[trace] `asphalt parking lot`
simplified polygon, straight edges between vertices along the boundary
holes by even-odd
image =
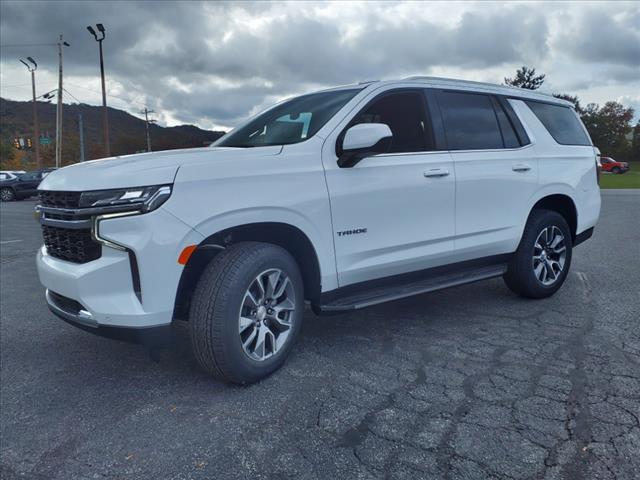
[[[0,205],[1,477],[49,479],[96,478],[192,479],[299,478],[303,479],[422,478],[634,479],[640,477],[640,194],[622,191],[604,193],[602,216],[593,238],[575,250],[572,270],[564,287],[551,299],[533,301],[516,298],[498,279],[399,301],[352,314],[327,317],[307,316],[299,341],[285,367],[261,383],[247,387],[230,386],[213,381],[198,369],[184,341],[155,353],[138,346],[95,337],[59,321],[46,309],[33,257],[40,244],[39,228],[30,214],[35,202],[25,201]]]

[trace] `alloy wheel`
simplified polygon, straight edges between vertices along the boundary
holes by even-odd
[[[244,352],[252,359],[258,361],[263,361],[271,357],[281,350],[287,341],[291,330],[295,307],[295,292],[291,281],[284,271],[277,269],[270,269],[261,273],[252,281],[243,298],[241,306],[238,325],[240,338]]]
[[[550,226],[543,229],[538,236],[534,244],[532,263],[534,273],[538,281],[546,286],[553,285],[558,279],[564,270],[566,259],[566,249],[565,238],[560,228],[554,226]]]
[[[5,201],[12,201],[14,196],[12,191],[8,188],[4,188],[0,190],[0,200]]]

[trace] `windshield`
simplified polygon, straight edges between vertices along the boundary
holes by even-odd
[[[299,143],[311,137],[341,108],[361,90],[359,89],[342,90],[316,93],[302,96],[289,100],[263,113],[247,124],[231,132],[212,146],[237,147],[244,148],[273,145],[281,145]]]

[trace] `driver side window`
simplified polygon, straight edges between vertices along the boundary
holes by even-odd
[[[351,126],[363,123],[382,123],[388,125],[392,132],[391,143],[387,151],[379,153],[404,153],[434,150],[433,136],[426,112],[424,95],[419,91],[403,91],[383,95],[375,100],[355,117]]]

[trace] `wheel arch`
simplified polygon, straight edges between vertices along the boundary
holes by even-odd
[[[577,234],[578,220],[577,208],[573,199],[568,195],[560,193],[556,193],[552,194],[549,194],[537,200],[530,210],[529,216],[535,209],[545,209],[555,211],[563,216],[570,228],[572,239],[574,242]]]
[[[207,266],[217,254],[224,250],[228,245],[245,241],[253,241],[269,243],[280,246],[289,252],[296,261],[302,274],[305,294],[305,299],[313,302],[319,300],[321,289],[321,274],[319,258],[313,244],[307,235],[297,227],[286,223],[276,222],[257,222],[230,227],[215,233],[205,238],[191,255],[182,273],[178,284],[173,315],[174,320],[187,320],[193,292],[198,281]]]

